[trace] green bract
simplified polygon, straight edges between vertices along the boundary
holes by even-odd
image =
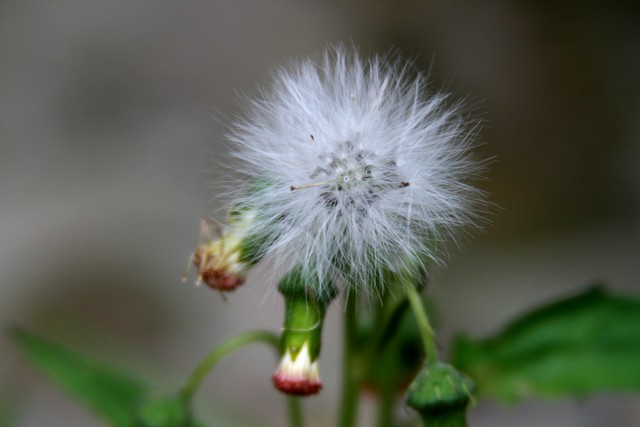
[[[406,393],[407,404],[419,412],[426,426],[431,427],[466,427],[465,411],[471,400],[471,395],[474,390],[474,385],[468,378],[449,365],[437,363],[424,368],[413,381]]]

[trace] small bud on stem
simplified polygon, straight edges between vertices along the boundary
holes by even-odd
[[[309,275],[305,275],[299,269],[295,269],[284,277],[280,283],[279,289],[285,299],[285,318],[281,342],[283,356],[278,368],[272,377],[275,387],[286,394],[306,396],[318,393],[322,387],[317,362],[320,352],[323,321],[327,306],[335,296],[335,292],[319,294],[319,285]],[[332,289],[332,284],[326,285]]]
[[[406,400],[408,405],[420,413],[425,426],[434,427],[466,427],[465,411],[472,399],[471,394],[475,389],[473,383],[465,376],[449,365],[438,363],[426,366],[418,375],[410,386],[406,394]]]

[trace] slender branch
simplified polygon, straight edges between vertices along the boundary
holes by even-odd
[[[356,376],[358,369],[356,369],[355,356],[356,320],[356,295],[352,292],[347,292],[346,297],[346,306],[344,315],[343,346],[343,373],[342,396],[339,423],[339,427],[351,427],[355,426],[357,416],[358,404],[359,380]]]
[[[217,364],[219,361],[236,350],[246,345],[259,342],[263,342],[270,345],[278,352],[280,341],[278,336],[272,332],[259,330],[246,332],[228,339],[216,346],[195,369],[180,392],[183,398],[187,401],[191,399],[206,376]]]
[[[437,363],[438,359],[434,334],[428,319],[428,317],[419,293],[413,284],[408,283],[405,286],[406,295],[412,308],[422,336],[424,348],[425,349],[426,361],[429,364]]]

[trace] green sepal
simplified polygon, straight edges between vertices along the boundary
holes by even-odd
[[[323,323],[327,306],[335,297],[337,293],[332,283],[328,282],[321,286],[316,274],[306,274],[302,268],[294,268],[291,272],[284,276],[280,282],[278,288],[285,300],[285,317],[281,342],[282,353],[288,351],[295,357],[306,342],[309,347],[310,356],[312,361],[316,360],[320,353]]]
[[[247,265],[252,266],[260,262],[266,253],[267,249],[273,241],[273,239],[270,235],[249,232],[242,240],[238,248],[238,261]]]
[[[33,364],[50,377],[54,382],[91,408],[115,427],[137,427],[135,412],[137,405],[148,388],[144,383],[112,367],[104,365],[77,354],[59,345],[46,340],[17,327],[13,327],[10,331],[11,338],[24,352]]]
[[[281,279],[278,285],[279,292],[287,299],[305,299],[318,306],[324,317],[324,312],[330,303],[334,300],[338,293],[337,289],[329,279],[321,282],[317,274],[307,271],[300,267],[295,267]]]
[[[640,392],[640,299],[611,295],[599,286],[587,291],[540,308],[516,320],[495,336],[481,340],[460,337],[456,340],[452,353],[452,360],[457,367],[467,373],[477,384],[481,397],[495,398],[505,402],[514,402],[522,398],[536,396],[554,397],[565,396],[585,396],[598,391],[619,392]]]
[[[245,197],[249,199],[254,195],[258,193],[264,192],[269,190],[273,185],[269,180],[265,179],[255,179],[249,186],[245,191]],[[253,206],[250,206],[244,203],[238,203],[230,209],[228,214],[229,218],[229,222],[232,223],[235,221],[247,211],[253,209]]]
[[[443,363],[438,363],[423,368],[409,387],[405,396],[407,404],[419,413],[425,426],[432,427],[466,427],[466,409],[471,400],[471,396],[474,391],[474,386],[471,380],[451,366]]]
[[[239,262],[252,266],[260,262],[277,236],[272,233],[256,232],[255,229],[250,227],[242,239],[238,247],[238,258]],[[244,204],[239,204],[229,210],[228,217],[228,221],[231,227],[240,225],[248,216],[253,215],[257,217],[251,221],[259,220],[264,222],[264,218],[260,217],[261,213],[252,206]],[[270,181],[263,179],[259,179],[254,181],[246,191],[248,200],[252,194],[268,191],[272,185]]]
[[[289,351],[294,358],[295,358],[302,347],[306,342],[309,347],[310,357],[312,361],[316,360],[319,356],[321,345],[323,318],[324,313],[318,306],[303,298],[292,298],[290,297],[285,300],[285,318],[281,341],[281,345],[282,353]]]

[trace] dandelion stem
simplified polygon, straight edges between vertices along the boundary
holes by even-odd
[[[406,295],[412,308],[422,336],[426,359],[426,364],[434,364],[438,362],[438,358],[433,330],[431,327],[427,314],[418,291],[412,283],[407,283],[405,286]]]
[[[355,352],[356,336],[356,297],[354,292],[348,292],[346,295],[346,306],[344,315],[343,346],[343,373],[342,396],[339,423],[339,427],[351,427],[355,426],[357,415],[358,406],[359,378],[359,370],[357,366],[357,356]]]
[[[219,361],[236,350],[246,345],[259,342],[263,342],[270,345],[279,353],[280,338],[277,335],[269,331],[256,330],[258,331],[249,331],[230,338],[217,345],[202,361],[193,372],[180,392],[183,398],[187,401],[191,399],[206,376],[217,364]]]

